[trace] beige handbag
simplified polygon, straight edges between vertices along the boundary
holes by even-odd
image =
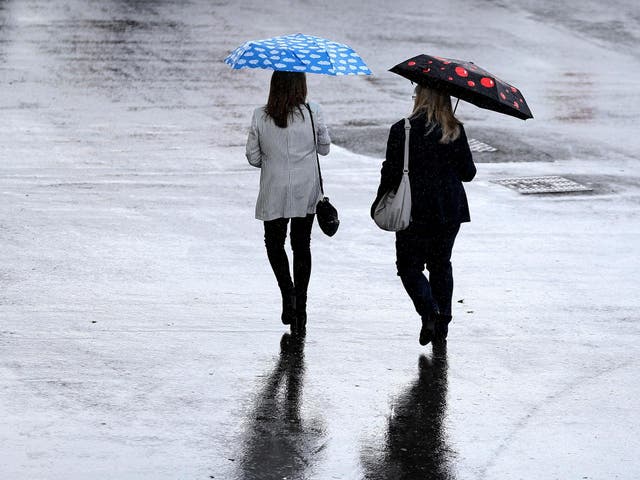
[[[375,208],[373,217],[375,222],[381,229],[394,232],[404,230],[409,226],[411,219],[411,192],[409,178],[409,142],[411,126],[409,120],[405,117],[405,138],[403,175],[396,191],[390,190],[381,197]]]

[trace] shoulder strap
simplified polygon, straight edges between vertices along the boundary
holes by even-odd
[[[410,133],[411,125],[409,119],[405,117],[404,121],[405,135],[404,158],[403,174],[409,174],[409,147]]]
[[[324,196],[323,186],[323,182],[321,172],[318,153],[317,152],[317,146],[316,131],[312,113],[309,103],[304,104],[309,112],[313,132],[314,142],[314,148],[316,152],[316,157],[318,169],[319,176],[320,188],[322,195]]]

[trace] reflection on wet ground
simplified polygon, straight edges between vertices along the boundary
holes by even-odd
[[[375,480],[421,479],[446,480],[455,478],[452,463],[453,453],[447,444],[443,421],[446,415],[447,383],[447,355],[446,344],[433,345],[433,356],[420,355],[418,379],[404,391],[394,403],[388,419],[386,442],[383,446],[367,446],[363,449],[362,460],[365,479]]]
[[[307,479],[313,466],[321,455],[322,445],[321,439],[326,435],[320,421],[316,419],[310,420],[304,419],[301,413],[303,384],[305,368],[304,363],[304,335],[292,335],[285,333],[281,340],[281,351],[277,362],[271,373],[267,376],[261,389],[256,396],[254,408],[250,412],[249,422],[240,457],[238,478],[244,480],[265,479]]]

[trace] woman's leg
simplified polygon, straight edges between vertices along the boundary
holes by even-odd
[[[413,225],[406,230],[402,231],[396,233],[396,259],[397,273],[401,280],[404,287],[412,301],[417,312],[422,318],[435,312],[436,306],[432,296],[431,286],[423,273],[425,264],[425,251],[427,240],[423,234]]]
[[[450,261],[453,247],[460,225],[456,224],[445,228],[430,235],[426,251],[426,265],[429,272],[429,278],[432,294],[440,314],[444,316],[451,317],[451,310],[453,287],[452,265]]]
[[[425,262],[425,250],[427,241],[424,229],[416,225],[410,225],[409,229],[396,233],[396,241],[397,269],[403,285],[413,302],[416,310],[421,317],[422,326],[419,337],[419,343],[424,346],[432,340],[435,330],[435,316],[437,308],[433,299],[429,282],[423,273]]]
[[[430,239],[427,251],[427,255],[426,264],[429,271],[429,277],[432,289],[433,296],[439,312],[436,316],[434,335],[435,340],[442,341],[446,339],[448,334],[448,326],[452,318],[451,313],[452,296],[454,283],[452,273],[452,268],[450,260],[455,239],[460,227],[459,225],[454,225],[445,228],[435,233]]]
[[[291,277],[288,258],[284,247],[289,219],[283,218],[264,222],[265,240],[265,244],[269,261],[274,273],[282,295],[283,305],[283,309],[281,318],[283,323],[289,324],[295,319],[295,303],[294,286]]]
[[[312,263],[310,248],[310,241],[312,228],[315,215],[311,214],[305,217],[295,218],[292,219],[290,240],[293,253],[293,261],[294,283],[296,295],[296,312],[302,327],[306,322],[306,313],[307,291],[310,278]]]

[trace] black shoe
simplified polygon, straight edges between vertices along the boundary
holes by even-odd
[[[420,333],[419,339],[419,343],[424,346],[430,343],[434,337],[435,329],[435,315],[430,313],[422,317],[422,327]]]
[[[296,317],[296,295],[292,292],[282,293],[282,312],[281,319],[283,324],[288,325],[295,323]]]
[[[434,340],[445,341],[447,337],[448,333],[448,324],[452,321],[452,316],[450,315],[436,314],[435,319],[435,323]]]

